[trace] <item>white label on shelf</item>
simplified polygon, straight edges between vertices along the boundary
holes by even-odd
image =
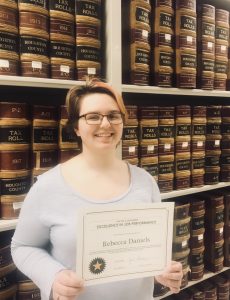
[[[223,228],[224,227],[220,228],[219,232],[222,233],[223,233]]]
[[[212,42],[208,42],[208,48],[213,48],[213,43]]]
[[[187,148],[188,146],[188,142],[183,142],[182,144],[182,148]]]
[[[215,145],[218,146],[220,145],[220,140],[215,140]]]
[[[142,36],[147,38],[148,36],[148,31],[146,30],[142,30]]]
[[[191,36],[187,36],[187,42],[188,42],[192,43],[193,37]]]
[[[227,48],[226,45],[221,45],[221,52],[225,52]]]
[[[165,144],[164,147],[164,149],[169,149],[167,150],[171,149],[171,144]]]
[[[198,235],[198,240],[203,240],[203,234],[199,234],[201,235]]]
[[[169,34],[165,34],[165,40],[170,41],[171,41],[171,35]]]
[[[61,65],[60,67],[60,71],[66,73],[68,73],[69,75],[70,71],[70,67],[65,65]]]
[[[42,69],[42,62],[34,61],[32,61],[32,68],[37,69]]]
[[[87,71],[88,75],[95,75],[96,73],[96,68],[88,68]]]
[[[135,153],[135,146],[130,146],[129,149],[129,153]]]
[[[13,202],[13,210],[16,210],[21,209],[23,202],[24,201],[20,202]]]
[[[203,141],[198,141],[197,144],[198,147],[202,147],[203,145]]]
[[[9,68],[9,61],[4,59],[0,59],[0,67]]]
[[[154,147],[155,149],[154,145],[148,145],[147,148],[147,152],[151,152],[154,151]]]
[[[182,247],[188,246],[187,245],[187,240],[182,242]]]

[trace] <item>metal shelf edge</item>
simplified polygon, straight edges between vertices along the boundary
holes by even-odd
[[[9,86],[21,86],[28,87],[47,88],[64,89],[68,89],[72,87],[72,86],[81,85],[85,83],[82,81],[67,80],[51,79],[42,78],[30,77],[12,76],[8,76],[0,75],[0,85]]]
[[[193,89],[188,89],[170,88],[166,88],[154,86],[141,86],[124,84],[122,86],[122,92],[127,93],[139,93],[158,94],[179,95],[197,96],[220,97],[230,97],[230,91],[209,90]]]
[[[18,221],[18,219],[14,219],[10,220],[0,220],[0,232],[6,231],[10,230],[15,229]]]
[[[205,185],[201,187],[193,188],[192,187],[188,189],[180,190],[176,190],[171,192],[165,193],[161,193],[161,199],[163,200],[176,197],[188,195],[212,190],[225,187],[230,187],[230,182],[220,182],[220,183],[212,185]]]

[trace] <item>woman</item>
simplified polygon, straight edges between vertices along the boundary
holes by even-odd
[[[70,300],[74,299],[89,300],[147,300],[152,299],[153,287],[154,283],[153,278],[145,278],[121,281],[105,284],[101,284],[84,288],[84,282],[82,278],[78,278],[75,272],[77,214],[80,207],[92,205],[98,205],[146,202],[160,202],[160,195],[158,187],[151,177],[145,170],[129,164],[118,158],[116,154],[116,148],[120,141],[122,136],[123,125],[127,115],[122,98],[107,84],[96,80],[85,86],[72,88],[67,95],[67,108],[69,116],[68,125],[71,125],[75,132],[82,142],[82,153],[66,162],[55,167],[39,177],[38,181],[33,185],[24,202],[17,227],[12,240],[12,255],[15,263],[20,270],[35,282],[41,290],[42,299],[49,299]],[[182,274],[181,264],[174,262],[168,266],[163,274],[154,279],[169,287],[174,292],[178,292],[181,284]]]

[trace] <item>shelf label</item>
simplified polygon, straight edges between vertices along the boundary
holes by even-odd
[[[226,52],[226,45],[221,45],[221,52]]]
[[[61,65],[60,67],[60,71],[66,73],[68,73],[69,75],[70,71],[70,67],[65,65]]]
[[[208,42],[208,48],[212,49],[213,47],[213,43],[212,42]]]
[[[182,148],[187,148],[188,146],[188,142],[183,142],[182,144]]]
[[[96,68],[88,68],[87,71],[88,75],[95,75],[96,73]]]
[[[148,31],[146,30],[142,30],[142,36],[147,38],[148,36]]]
[[[165,34],[165,40],[170,41],[171,41],[171,35],[169,34]]]
[[[155,145],[149,145],[148,144],[147,149],[148,154],[149,152],[153,152],[155,147],[153,146]]]
[[[137,147],[133,146],[130,146],[129,149],[129,153],[135,153],[135,148]]]
[[[9,61],[8,60],[0,59],[0,67],[9,68]]]
[[[198,141],[197,143],[197,147],[203,147],[204,143],[203,141]]]
[[[32,61],[32,68],[37,69],[42,69],[42,62],[34,61]]]
[[[24,201],[20,202],[14,202],[13,205],[13,210],[16,210],[21,209],[23,202]]]
[[[193,37],[191,36],[187,36],[187,42],[188,42],[192,43],[193,39]]]
[[[182,248],[186,247],[187,245],[187,240],[186,240],[182,242]]]
[[[201,235],[198,235],[198,240],[203,240],[203,234],[199,234]]]

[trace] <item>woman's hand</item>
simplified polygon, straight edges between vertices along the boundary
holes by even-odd
[[[180,290],[181,283],[183,275],[182,268],[182,264],[178,262],[173,261],[165,268],[164,272],[160,275],[155,276],[156,281],[165,286],[170,288],[171,292],[176,293],[178,293]]]
[[[76,273],[70,270],[62,270],[56,274],[55,279],[52,286],[52,292],[53,300],[75,300],[83,290],[84,288],[84,281],[76,275]]]

